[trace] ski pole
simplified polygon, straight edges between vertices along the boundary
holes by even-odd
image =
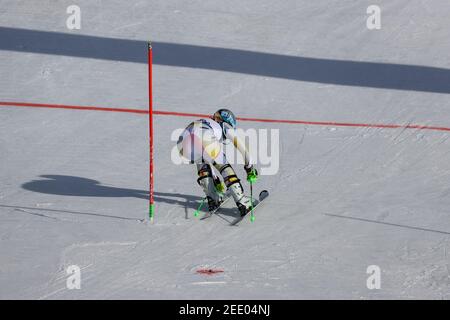
[[[255,219],[253,207],[254,207],[253,204],[253,186],[252,188],[253,183],[251,182],[250,183],[251,202],[251,214],[250,221],[253,222],[255,221]]]
[[[203,198],[199,206],[195,212],[194,211],[194,216],[197,217],[198,217],[199,213],[199,212],[204,204],[205,203],[205,199],[207,198]]]

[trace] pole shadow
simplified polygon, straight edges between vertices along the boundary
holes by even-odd
[[[124,220],[136,221],[143,222],[144,219],[133,218],[120,216],[101,214],[96,213],[75,211],[58,209],[42,208],[22,206],[10,205],[6,205],[0,204],[0,208],[4,208],[13,209],[17,211],[31,215],[37,216],[53,220],[59,220],[58,218],[45,214],[49,212],[54,213],[59,213],[77,215],[90,216],[115,219]]]
[[[204,69],[302,81],[337,85],[441,93],[450,95],[450,69],[425,66],[375,62],[342,60],[295,56],[235,49],[162,42],[153,42],[153,49],[155,53],[153,59],[154,64],[169,66]],[[121,39],[14,28],[0,27],[0,50],[46,54],[138,63],[147,63],[147,42],[140,40]]]

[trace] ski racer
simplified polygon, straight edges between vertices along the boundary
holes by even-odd
[[[231,141],[236,149],[240,152],[244,159],[244,168],[247,174],[247,179],[251,184],[257,180],[258,174],[252,163],[248,149],[235,133],[236,125],[236,117],[229,109],[219,109],[209,118],[196,120],[188,125],[179,137],[177,144],[178,149],[181,155],[197,166],[198,177],[197,181],[205,193],[208,205],[210,211],[216,210],[221,204],[224,199],[225,189],[224,184],[233,198],[242,217],[250,211],[253,204],[250,197],[246,196],[242,185],[239,178],[231,165],[227,161],[223,147]],[[223,183],[215,171],[215,170],[222,176]]]

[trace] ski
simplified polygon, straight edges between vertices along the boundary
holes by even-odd
[[[253,211],[254,210],[269,196],[269,192],[266,190],[264,190],[260,192],[258,199],[253,207]],[[237,217],[230,225],[231,226],[235,226],[245,218],[251,211],[248,211],[245,215]]]
[[[220,205],[220,206],[215,209],[211,211],[206,212],[205,215],[199,220],[204,220],[212,216],[212,215],[216,213],[222,208],[224,204],[226,204],[231,197],[232,196],[228,194],[224,199]]]

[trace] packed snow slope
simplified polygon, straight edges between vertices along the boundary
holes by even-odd
[[[257,212],[254,224],[246,220],[236,228],[228,225],[236,211],[228,209],[204,222],[192,216],[202,196],[193,166],[172,163],[173,132],[196,118],[155,115],[155,193],[156,207],[154,224],[140,221],[148,215],[148,121],[143,114],[50,109],[22,108],[4,105],[0,107],[0,289],[1,299],[103,299],[126,298],[151,299],[294,299],[301,298],[350,299],[450,299],[450,144],[448,131],[406,128],[239,122],[241,128],[279,130],[279,172],[261,176],[254,190],[270,189],[271,196]],[[0,0],[0,101],[147,109],[146,40],[154,41],[154,101],[156,110],[210,114],[224,105],[241,117],[367,124],[413,124],[450,128],[450,8],[447,0],[377,0],[381,10],[381,30],[368,30],[366,9],[374,1],[260,1],[118,1],[80,0],[81,30],[67,30],[67,8],[73,1],[32,1]],[[73,264],[81,267],[81,289],[67,290],[67,268]],[[381,268],[381,289],[369,291],[367,268],[373,264]],[[224,271],[212,275],[198,274],[200,268]],[[236,165],[241,178],[245,176],[242,166]]]

